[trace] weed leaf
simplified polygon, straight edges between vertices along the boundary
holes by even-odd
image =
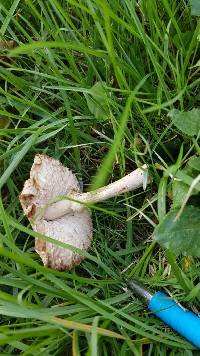
[[[98,82],[89,90],[89,94],[90,95],[86,94],[86,99],[88,107],[91,113],[96,119],[101,121],[107,119],[110,113],[110,111],[108,103],[108,95],[106,91],[106,87],[104,82]]]
[[[176,208],[180,207],[184,201],[185,197],[188,192],[189,186],[182,181],[176,180],[175,179],[172,185],[172,189],[173,203],[173,207]]]
[[[198,0],[190,0],[191,11],[191,15],[196,16],[200,16],[200,1]]]
[[[179,219],[175,220],[177,214],[180,209],[175,209],[169,212],[158,226],[155,228],[154,235],[155,240],[162,246],[173,251],[176,255],[183,254],[185,255],[200,256],[200,208],[192,206],[186,206],[184,210]]]
[[[173,207],[174,208],[178,208],[179,206],[180,208],[183,203],[188,192],[189,187],[192,183],[188,184],[183,180],[185,179],[174,179],[173,183],[172,184]],[[180,169],[179,172],[188,174],[192,179],[196,179],[198,173],[196,172],[200,171],[200,157],[193,157],[188,160],[188,161],[185,167],[181,170]],[[195,195],[199,193],[198,189],[193,189],[191,195]]]
[[[184,133],[190,136],[192,136],[197,135],[200,130],[200,109],[195,109],[195,108],[190,111],[184,112],[174,109],[169,112],[169,116],[171,117],[172,121],[177,128]]]
[[[197,171],[200,171],[200,157],[192,157],[188,162],[188,166]]]

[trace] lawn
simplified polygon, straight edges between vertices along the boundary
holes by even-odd
[[[200,39],[199,0],[93,0],[0,0],[0,73],[1,77],[0,98],[0,190],[0,233],[1,237],[0,254],[0,314],[0,355],[32,355],[143,356],[190,356],[199,354],[195,347],[184,339],[149,312],[144,302],[134,296],[126,286],[126,280],[132,277],[139,279],[152,291],[161,290],[169,292],[186,307],[196,312],[200,311],[200,262],[200,224],[197,219],[189,219],[191,226],[195,220],[196,231],[191,232],[190,246],[181,241],[183,234],[175,235],[173,241],[168,241],[166,215],[173,206],[183,218],[192,209],[199,214],[200,169],[199,122],[200,81],[199,44]],[[150,181],[145,190],[140,189],[92,206],[93,242],[82,263],[70,271],[60,272],[43,266],[41,260],[34,249],[34,239],[38,236],[23,213],[18,197],[29,174],[36,153],[45,154],[58,159],[75,173],[82,190],[88,191],[114,181],[144,164],[148,165]],[[193,182],[194,190],[187,192]]]

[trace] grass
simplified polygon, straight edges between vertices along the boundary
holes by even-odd
[[[195,310],[199,310],[199,260],[188,257],[175,258],[172,251],[163,251],[152,239],[153,227],[161,220],[170,203],[167,193],[170,182],[162,179],[162,169],[176,163],[182,142],[184,146],[183,162],[188,153],[200,152],[197,139],[191,140],[180,134],[172,125],[167,113],[173,108],[188,110],[198,106],[199,96],[199,67],[195,67],[199,57],[197,36],[200,30],[200,24],[191,13],[188,1],[160,0],[123,0],[47,0],[1,0],[0,27],[1,41],[15,41],[17,47],[13,50],[1,48],[0,128],[1,186],[0,214],[1,218],[0,303],[1,320],[0,329],[0,345],[1,355],[97,355],[136,356],[177,355],[191,356],[199,353],[188,343],[148,312],[144,304],[123,288],[123,278],[138,277],[151,289],[164,289],[169,291],[186,306]],[[38,256],[34,251],[34,238],[38,235],[33,232],[20,207],[18,196],[27,177],[36,153],[45,153],[60,160],[76,173],[81,185],[87,190],[92,186],[97,187],[122,176],[140,164],[147,163],[154,181],[145,191],[140,190],[105,202],[93,209],[94,238],[92,246],[80,266],[69,272],[59,272],[43,267]],[[104,92],[91,97],[91,89],[96,82],[103,82]],[[90,100],[97,112],[87,105]]]

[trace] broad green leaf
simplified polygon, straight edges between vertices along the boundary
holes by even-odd
[[[185,48],[185,50],[187,50],[189,46],[193,36],[193,31],[187,31],[182,33],[181,34],[181,38]],[[176,34],[173,38],[173,42],[175,45],[177,49],[182,50],[183,50],[183,47],[181,41],[180,43],[180,38],[178,34]]]
[[[182,204],[188,191],[189,187],[188,185],[183,182],[178,180],[174,180],[173,184],[172,185],[172,189],[173,203],[173,207],[176,208],[180,207]]]
[[[200,157],[192,157],[188,162],[189,167],[190,167],[195,170],[198,171],[200,171]]]
[[[200,1],[198,0],[190,0],[191,11],[191,15],[196,16],[200,16]]]
[[[195,108],[190,111],[184,112],[182,112],[176,109],[174,109],[169,112],[169,116],[170,116],[174,125],[181,131],[186,134],[190,136],[193,136],[198,134],[200,130],[200,109],[195,109]]]
[[[104,82],[98,82],[89,90],[89,94],[85,94],[86,99],[88,107],[92,115],[98,120],[106,120],[110,114],[110,111],[108,102],[109,98],[106,90],[106,86]]]
[[[188,185],[187,183],[180,179],[176,179],[173,181],[172,188],[173,204],[173,208],[177,208],[181,206],[183,203],[188,192],[190,184]],[[187,174],[192,178],[195,179],[197,176],[197,171],[200,170],[200,157],[192,157],[187,163],[185,167],[181,170],[179,170],[179,172],[183,172]],[[193,189],[192,194],[190,195],[195,195],[199,193],[197,189]]]
[[[154,235],[155,240],[163,247],[171,250],[178,255],[180,254],[196,256],[200,257],[200,208],[192,206],[186,206],[183,212],[179,218],[175,221],[179,209],[175,209],[169,212],[158,226],[155,228]]]

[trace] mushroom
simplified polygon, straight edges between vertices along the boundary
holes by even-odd
[[[40,233],[76,247],[83,250],[87,251],[91,244],[92,238],[92,223],[90,210],[86,204],[93,204],[135,189],[143,185],[146,166],[139,168],[117,181],[94,191],[85,193],[81,193],[79,184],[77,178],[68,168],[63,166],[59,161],[46,155],[40,154],[36,154],[30,173],[30,178],[25,183],[19,198],[24,212],[28,218],[34,230]],[[44,265],[59,270],[68,270],[79,264],[85,258],[70,250],[62,248],[52,243],[40,239],[36,239],[35,244],[35,250],[40,256]]]

